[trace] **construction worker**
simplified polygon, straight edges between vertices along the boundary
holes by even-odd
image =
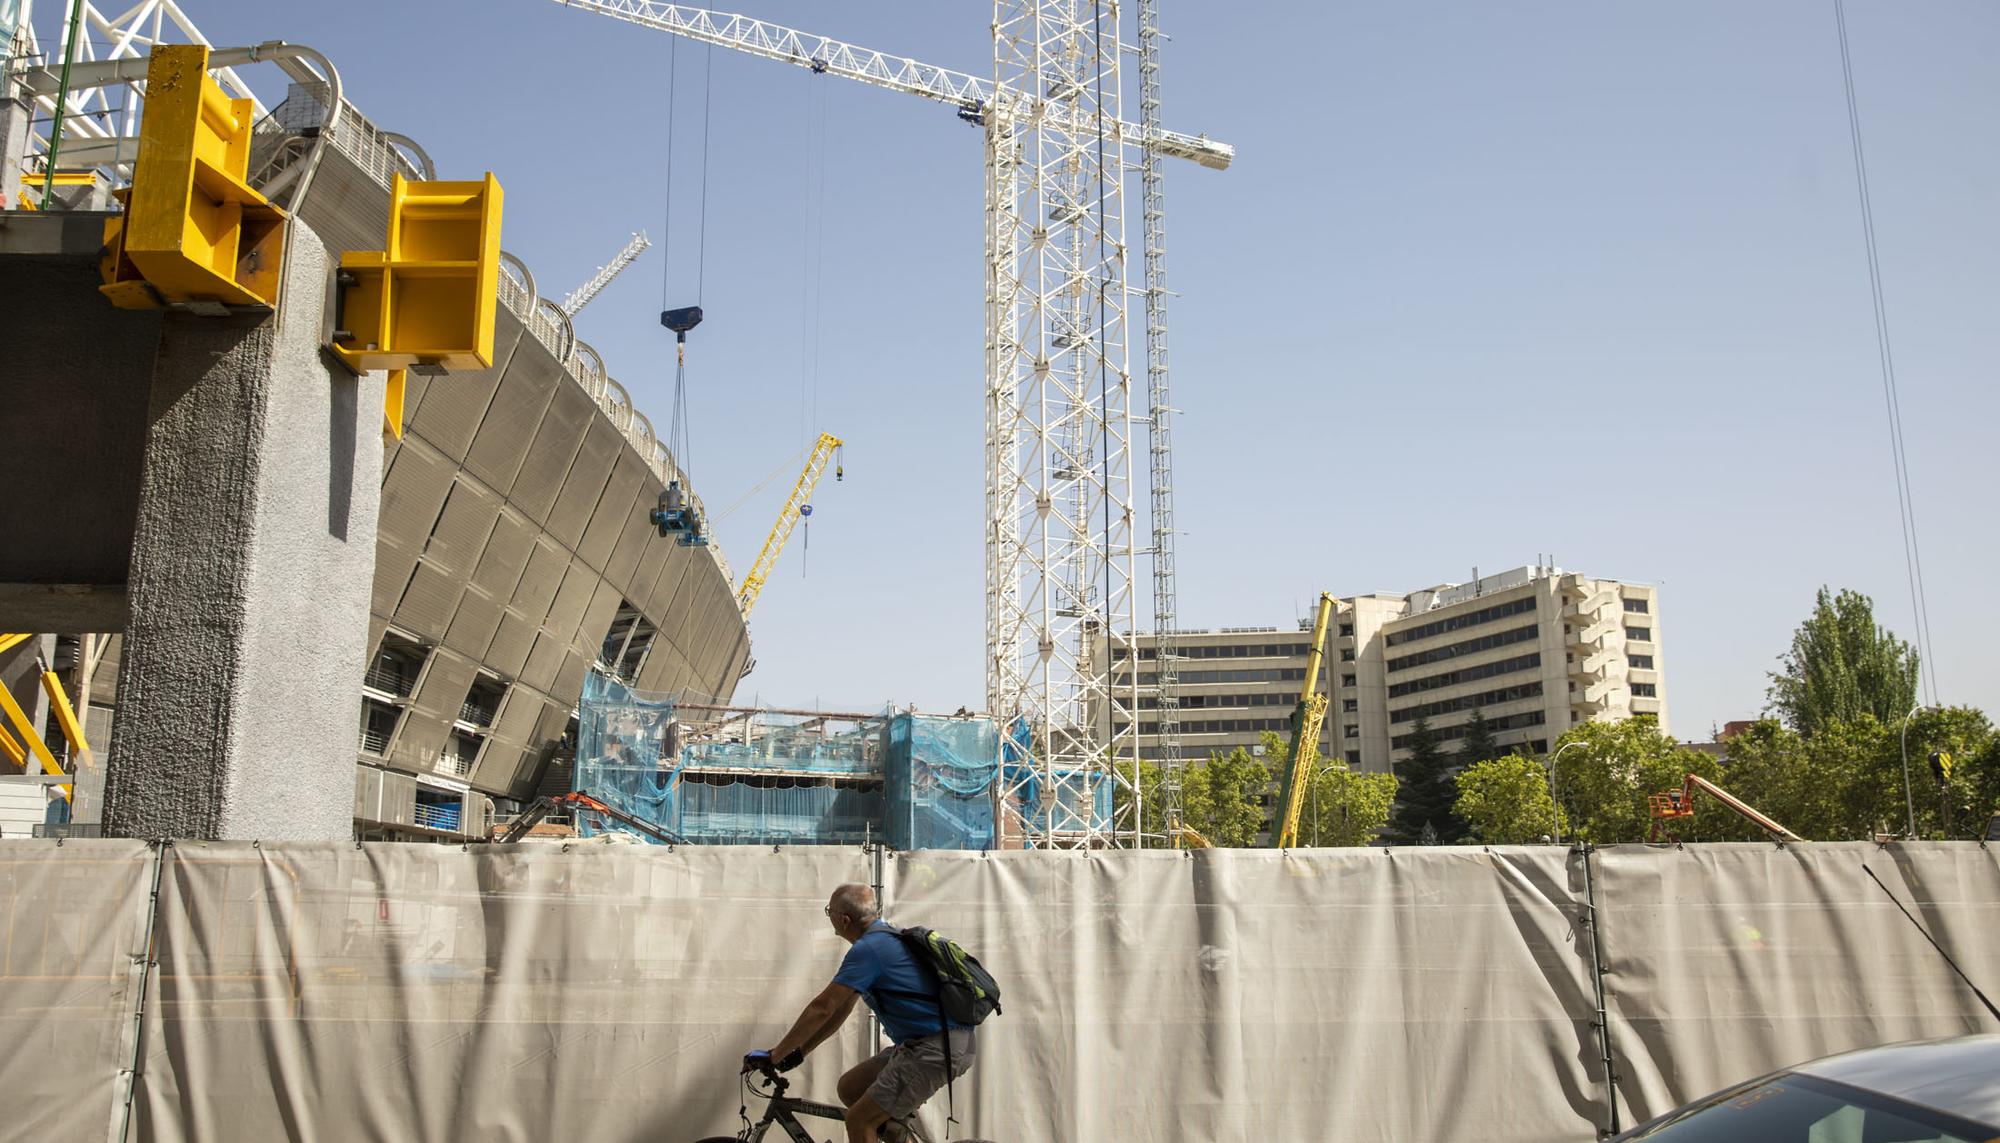
[[[851,945],[832,981],[808,1004],[788,1033],[772,1048],[746,1054],[744,1070],[771,1066],[788,1071],[840,1028],[861,998],[875,1014],[894,1045],[842,1074],[837,1090],[845,1108],[848,1143],[874,1143],[905,1138],[899,1122],[912,1115],[938,1090],[970,1068],[977,1052],[973,1029],[954,1023],[945,1030],[940,1012],[935,974],[915,958],[893,927],[881,919],[873,891],[866,885],[848,884],[835,889],[824,911],[836,933]]]

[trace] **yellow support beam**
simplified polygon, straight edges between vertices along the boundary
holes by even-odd
[[[31,721],[7,687],[0,685],[0,707],[14,727],[15,732],[44,773],[63,776],[64,772],[32,725]],[[59,786],[61,794],[66,800],[70,798],[72,791],[70,785]]]
[[[0,634],[0,655],[21,643],[34,637],[30,634],[20,634]]]
[[[383,251],[348,251],[341,255],[339,316],[332,349],[355,372],[388,371],[384,429],[401,439],[406,370],[416,368],[425,372],[486,369],[492,367],[504,193],[491,172],[480,181],[408,181],[398,174],[393,177],[387,234]]]
[[[161,45],[154,49],[148,65],[146,102],[125,216],[107,225],[103,293],[119,308],[145,309],[176,302],[265,307],[274,306],[282,270],[285,213],[248,184],[248,163],[256,112],[252,99],[231,99],[206,72],[208,49],[202,45]]]
[[[845,442],[830,434],[822,432],[761,551],[742,584],[738,596],[741,613],[747,619],[802,513],[834,453]]]

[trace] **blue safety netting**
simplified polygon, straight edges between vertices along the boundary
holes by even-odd
[[[1013,792],[1008,810],[1018,816],[1023,835],[1023,844],[1031,848],[1047,844],[1042,835],[1052,832],[1057,836],[1088,831],[1101,833],[1110,829],[1113,807],[1113,784],[1107,780],[1088,782],[1079,771],[1059,769],[1054,776],[1052,796],[1045,788],[1041,767],[1034,753],[1031,726],[1025,718],[1015,718],[1002,742],[1002,761],[1008,789]]]
[[[577,750],[571,786],[637,818],[676,832],[675,788],[678,782],[679,757],[667,751],[667,737],[674,722],[675,702],[671,696],[643,696],[612,677],[592,671],[587,674],[579,705]],[[611,823],[595,821],[597,814],[578,814],[577,828],[580,836],[589,836],[603,828],[617,828]]]
[[[904,714],[889,723],[885,780],[886,840],[892,848],[980,850],[993,848],[995,838],[993,787],[1000,763],[1000,734],[991,718],[943,718]]]
[[[579,735],[573,787],[692,844],[849,844],[878,840],[900,849],[989,849],[995,844],[994,785],[1002,757],[999,727],[989,718],[878,714],[799,714],[760,709],[718,708],[703,700],[643,695],[595,671],[587,679],[579,707]],[[583,811],[576,825],[582,836],[618,826]]]

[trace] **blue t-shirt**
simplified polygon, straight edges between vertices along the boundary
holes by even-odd
[[[939,1034],[941,1025],[935,972],[919,962],[888,923],[878,919],[850,948],[832,982],[860,993],[894,1043],[900,1045],[912,1039]],[[954,1022],[952,1028],[967,1027]]]

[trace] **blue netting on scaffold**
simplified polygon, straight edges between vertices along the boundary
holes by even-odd
[[[899,850],[933,849],[984,850],[993,848],[995,840],[993,788],[1000,761],[1000,737],[997,724],[987,717],[949,718],[903,714],[889,723],[885,779],[886,820],[883,834],[888,845]]]
[[[1041,768],[1034,754],[1031,727],[1025,718],[1017,717],[1002,740],[1002,761],[1008,789],[1015,792],[1015,800],[1006,809],[1020,818],[1024,845],[1031,849],[1048,843],[1038,840],[1051,830],[1059,835],[1088,831],[1100,833],[1110,830],[1113,807],[1113,783],[1107,780],[1090,783],[1074,781],[1077,771],[1059,770],[1053,798],[1043,788]]]
[[[586,793],[634,817],[678,833],[675,788],[678,783],[679,758],[665,753],[668,728],[674,720],[675,700],[669,696],[643,696],[612,677],[594,671],[588,672],[579,704],[577,750],[571,789]],[[616,823],[600,821],[595,813],[580,813],[576,824],[579,835],[587,837],[607,829],[622,829]],[[635,831],[625,831],[649,841],[656,840]]]

